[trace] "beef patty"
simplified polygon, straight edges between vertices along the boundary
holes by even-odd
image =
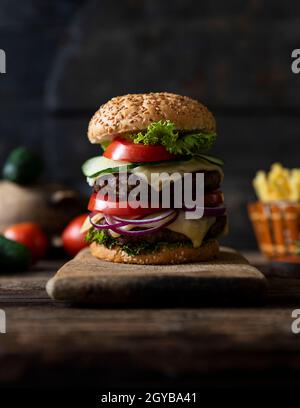
[[[214,170],[215,171],[204,171],[204,187],[205,193],[213,191],[219,188],[221,181],[221,176],[218,171]],[[124,178],[120,177],[120,173],[113,173],[108,179],[108,186],[111,186],[112,189],[116,189],[117,194],[120,189],[122,189],[122,183],[127,182]],[[192,172],[192,191],[195,192],[196,190],[196,172]],[[94,192],[98,192],[100,190],[99,181],[94,185]],[[127,191],[128,193],[136,187],[135,185],[127,185]],[[149,187],[149,193],[150,191],[150,185]],[[105,178],[107,179],[107,174]],[[172,188],[171,193],[172,195]]]
[[[116,238],[119,245],[123,245],[129,243],[137,242],[143,240],[144,240],[150,243],[163,242],[173,243],[182,242],[190,243],[190,240],[185,235],[166,229],[162,229],[157,231],[150,234],[146,234],[145,236],[121,236]],[[226,225],[227,218],[225,214],[224,216],[217,217],[215,223],[211,226],[206,235],[204,239],[211,239],[216,238],[223,232]]]

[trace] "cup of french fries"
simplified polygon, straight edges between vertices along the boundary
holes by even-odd
[[[248,204],[248,211],[260,250],[268,257],[275,258],[290,256],[294,258],[300,254],[300,169],[287,169],[278,163],[274,163],[268,173],[262,171],[258,171],[253,181],[253,186],[259,201]]]

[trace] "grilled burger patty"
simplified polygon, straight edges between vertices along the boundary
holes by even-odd
[[[204,186],[205,192],[213,191],[219,188],[221,181],[221,174],[217,171],[204,171]],[[116,188],[116,192],[118,193],[118,190],[122,188],[122,178],[120,179],[120,173],[113,173],[111,178],[108,178],[108,183],[112,188]],[[192,188],[194,192],[196,189],[196,174],[194,171],[192,181]],[[100,178],[94,185],[93,191],[97,193],[100,189],[99,182]],[[132,186],[128,185],[127,188],[128,193],[137,186]],[[150,191],[150,186],[149,189]]]
[[[154,232],[150,234],[146,234],[143,236],[126,236],[124,235],[117,238],[116,239],[119,245],[124,245],[128,243],[140,242],[141,239],[150,243],[163,242],[173,243],[184,242],[190,242],[189,238],[182,234],[166,229],[161,229],[161,230]],[[225,216],[219,216],[206,234],[205,239],[210,239],[215,238],[223,232],[226,225],[226,221],[227,217]]]

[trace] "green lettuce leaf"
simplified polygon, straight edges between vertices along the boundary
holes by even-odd
[[[88,232],[85,237],[85,241],[88,243],[97,242],[95,243],[103,245],[106,247],[111,249],[112,248],[117,244],[117,240],[111,236],[110,235],[107,231],[103,230],[98,230],[94,228],[90,228]]]
[[[205,133],[200,131],[192,132],[194,133],[180,134],[173,123],[168,120],[166,121],[160,121],[152,123],[148,126],[146,131],[127,136],[135,143],[152,144],[161,144],[171,153],[177,155],[181,155],[194,156],[208,151],[214,143],[216,139],[216,133]]]
[[[111,142],[109,141],[105,141],[101,143],[100,144],[101,152],[99,153],[103,154],[103,153],[109,145]]]
[[[129,255],[134,256],[138,255],[142,253],[152,253],[161,249],[162,246],[166,246],[170,247],[175,248],[179,246],[192,246],[192,242],[180,242],[176,243],[160,242],[155,242],[153,243],[146,240],[141,239],[137,241],[129,241],[121,246],[123,251],[124,251]],[[108,248],[111,249],[117,246],[119,246],[118,239],[114,238],[105,230],[98,230],[91,228],[87,234],[85,238],[86,242],[90,243],[95,242]]]

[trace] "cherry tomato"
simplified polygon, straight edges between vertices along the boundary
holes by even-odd
[[[4,236],[9,239],[16,241],[26,246],[30,250],[32,257],[32,263],[36,262],[44,257],[48,246],[48,241],[47,237],[38,224],[29,222],[27,223],[23,223],[15,224],[7,228],[4,232]]]
[[[139,162],[150,162],[170,160],[177,157],[166,150],[164,146],[160,145],[152,145],[136,144],[130,141],[118,137],[109,145],[103,154],[103,156],[109,159],[118,161]]]
[[[62,237],[64,248],[67,253],[71,256],[75,256],[80,250],[88,246],[84,239],[86,234],[80,232],[81,227],[87,216],[87,214],[82,214],[82,215],[75,217],[66,227],[63,232]]]

